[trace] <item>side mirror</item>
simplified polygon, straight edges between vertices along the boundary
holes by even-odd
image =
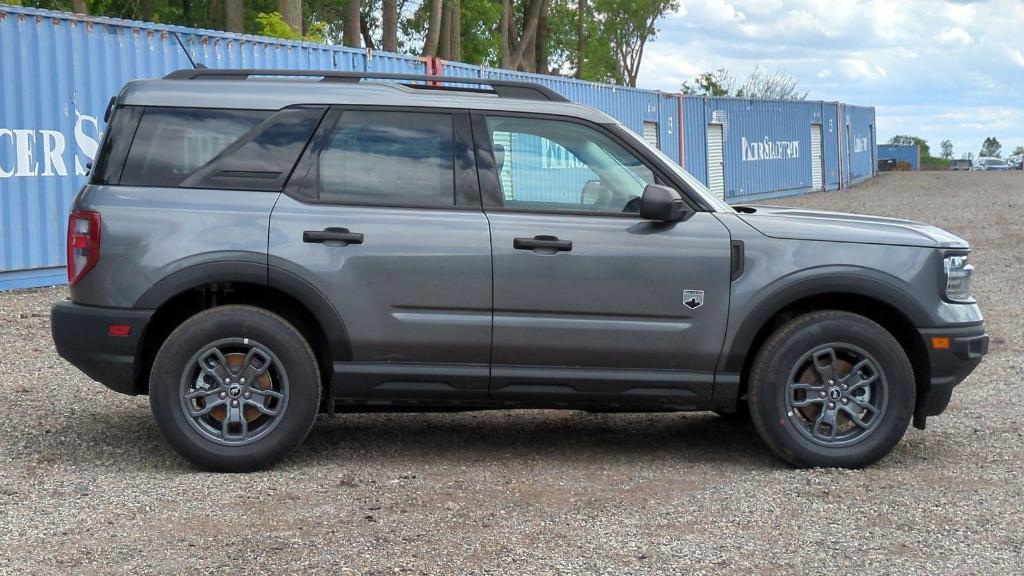
[[[684,217],[688,211],[687,206],[677,191],[669,187],[649,183],[644,189],[641,201],[640,215],[643,219],[666,222],[676,221]]]

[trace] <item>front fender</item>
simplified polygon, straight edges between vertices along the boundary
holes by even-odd
[[[755,339],[761,328],[778,313],[798,301],[824,295],[847,295],[864,297],[879,301],[899,311],[912,323],[917,326],[928,325],[930,316],[927,310],[912,294],[912,286],[897,277],[879,270],[849,265],[830,265],[796,271],[772,282],[743,299],[734,298],[729,317],[738,319],[730,322],[718,367],[718,372],[736,374],[741,371]]]

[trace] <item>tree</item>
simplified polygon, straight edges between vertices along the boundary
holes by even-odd
[[[941,148],[941,158],[947,160],[952,159],[954,154],[952,141],[948,139],[944,139],[940,144]]]
[[[609,43],[619,69],[623,83],[629,86],[635,86],[646,44],[657,35],[656,21],[664,14],[679,7],[679,0],[593,0],[595,19],[600,20],[603,30],[603,40]]]
[[[1018,146],[1012,151],[1011,155],[1024,155],[1024,146]]]
[[[360,47],[361,33],[361,4],[360,0],[347,0],[345,15],[343,22],[343,45],[351,47]]]
[[[398,49],[397,32],[398,22],[397,0],[383,0],[382,17],[382,47],[383,51],[396,52]]]
[[[426,56],[435,56],[437,52],[439,41],[441,22],[443,15],[443,0],[431,0],[428,24],[428,29],[421,55]]]
[[[806,100],[808,93],[804,91],[801,95],[797,90],[799,80],[787,73],[784,67],[780,66],[772,73],[758,64],[736,93],[736,97],[767,99],[792,100]]]
[[[577,41],[576,70],[575,77],[579,79],[583,78],[586,49],[586,27],[585,25],[587,0],[578,0],[577,13]]]
[[[720,68],[713,72],[705,72],[698,75],[694,78],[692,86],[688,81],[684,81],[681,87],[681,91],[687,95],[726,96],[731,96],[735,94],[734,88],[735,84],[735,79],[727,69]]]
[[[681,87],[682,92],[689,95],[730,96],[745,98],[799,100],[805,100],[808,94],[797,92],[799,80],[787,73],[781,66],[772,72],[758,65],[737,89],[735,77],[726,68],[720,68],[713,72],[704,72],[695,77],[692,84],[688,81],[684,81]]]
[[[891,138],[888,143],[895,145],[918,145],[920,152],[922,158],[926,158],[931,157],[930,148],[926,140],[915,136],[905,135],[896,135]]]
[[[88,6],[85,0],[72,0],[72,11],[76,13],[83,14],[89,14]]]
[[[303,32],[303,21],[302,0],[278,0],[277,4],[279,13],[285,23],[297,34],[301,35]]]
[[[982,148],[978,155],[980,157],[994,157],[999,158],[1001,153],[1001,145],[996,137],[987,137],[983,142]]]
[[[244,11],[243,0],[225,0],[225,21],[227,30],[233,32],[244,32]]]

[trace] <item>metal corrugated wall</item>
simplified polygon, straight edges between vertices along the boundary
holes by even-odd
[[[843,105],[844,163],[846,176],[844,184],[849,185],[863,181],[875,175],[877,169],[875,133],[875,109],[870,107]]]
[[[920,170],[920,148],[916,145],[900,145],[884,144],[876,146],[876,162],[882,160],[891,159],[909,164],[911,170],[915,171]]]
[[[779,102],[718,98],[691,97],[548,76],[436,61],[432,66],[418,57],[244,35],[0,5],[0,156],[0,289],[63,282],[65,224],[70,201],[81,185],[104,127],[102,116],[108,101],[128,80],[159,77],[197,62],[213,68],[321,69],[392,72],[525,80],[545,84],[572,100],[600,109],[637,133],[644,134],[644,122],[657,124],[659,148],[707,184],[706,141],[708,122],[723,122],[726,200],[746,201],[810,190],[810,123],[822,122],[825,189],[840,187],[839,163],[842,159],[844,185],[875,174],[875,109],[820,102]]]

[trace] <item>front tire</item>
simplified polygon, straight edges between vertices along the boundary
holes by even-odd
[[[748,398],[752,420],[760,435],[773,451],[788,462],[801,467],[828,467],[859,468],[876,462],[892,450],[906,431],[913,413],[915,390],[913,369],[903,349],[891,334],[878,324],[860,315],[839,311],[819,311],[800,316],[788,322],[771,335],[759,351],[750,371]]]
[[[186,320],[168,336],[155,358],[150,378],[150,404],[157,424],[164,437],[179,454],[203,469],[222,472],[244,472],[270,467],[297,447],[307,436],[315,420],[320,400],[320,380],[318,366],[308,342],[287,320],[266,310],[249,306],[223,306],[204,311]]]

